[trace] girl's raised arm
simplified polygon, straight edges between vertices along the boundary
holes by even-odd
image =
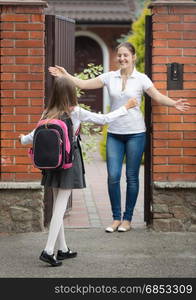
[[[128,99],[127,103],[119,108],[113,111],[106,114],[97,113],[91,112],[82,108],[78,106],[75,107],[72,113],[72,117],[73,116],[75,115],[77,119],[78,119],[82,122],[91,122],[96,124],[100,124],[103,125],[112,122],[120,117],[124,116],[128,114],[128,110],[138,105],[138,103],[136,99],[135,98],[131,98],[129,99]]]
[[[23,144],[32,144],[33,140],[33,135],[34,137],[35,128],[34,130],[30,132],[30,133],[26,135],[22,134],[20,134],[18,138],[20,143]]]

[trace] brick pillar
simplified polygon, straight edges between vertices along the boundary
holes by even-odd
[[[22,146],[18,141],[18,136],[21,132],[25,134],[32,130],[38,120],[43,109],[44,101],[44,39],[45,34],[44,21],[44,8],[47,2],[35,0],[35,1],[7,1],[1,1],[0,6],[1,21],[0,26],[0,48],[1,54],[0,61],[1,75],[0,79],[1,89],[1,157],[0,208],[0,231],[36,231],[43,228],[43,191],[39,184],[35,182],[28,182],[40,179],[40,172],[33,168],[27,153],[28,146]]]
[[[42,1],[35,1],[29,2],[26,6],[24,1],[16,1],[6,5],[4,1],[0,6],[1,12],[1,38],[0,42],[1,52],[1,76],[0,80],[1,88],[1,159],[2,163],[1,168],[1,181],[21,181],[38,180],[40,177],[40,172],[33,168],[27,155],[27,146],[21,146],[17,139],[20,133],[26,133],[33,129],[35,124],[38,120],[43,109],[44,97],[44,16],[43,12],[44,4]]]
[[[153,102],[152,108],[153,130],[153,156],[152,160],[153,178],[153,226],[155,230],[176,231],[196,231],[196,170],[196,74],[196,2],[192,0],[188,1],[171,1],[155,1],[151,3],[153,24],[153,38],[152,79],[159,91],[174,99],[187,98],[191,104],[191,108],[189,111],[182,113],[171,107],[160,106]],[[183,90],[167,90],[167,64],[175,62],[184,64],[184,77]]]

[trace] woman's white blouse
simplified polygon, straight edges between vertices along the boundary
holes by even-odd
[[[79,106],[74,107],[74,109],[71,113],[71,118],[73,123],[74,131],[75,133],[79,127],[81,122],[91,122],[97,124],[104,125],[104,124],[112,122],[118,118],[122,117],[128,114],[128,110],[126,109],[124,105],[114,111],[107,114],[104,114],[94,113],[84,109]],[[21,143],[24,144],[31,144],[33,140],[33,137],[35,129],[33,131],[26,135],[21,138]]]
[[[144,93],[147,89],[153,86],[152,82],[147,75],[141,73],[134,69],[132,73],[127,80],[125,89],[122,92],[122,79],[121,75],[120,70],[110,72],[99,75],[100,79],[107,88],[109,94],[110,100],[110,107],[111,111],[113,111],[126,103],[129,98],[136,98],[139,104],[139,105],[128,111],[128,114],[110,123],[109,126],[108,131],[112,133],[121,134],[130,134],[144,132],[146,129],[143,115],[140,109],[141,100]]]

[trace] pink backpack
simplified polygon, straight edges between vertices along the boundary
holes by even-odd
[[[74,140],[73,131],[73,125],[70,117],[62,120],[58,119],[44,120],[40,120],[37,125],[34,133],[33,142],[33,146],[29,150],[29,154],[35,167],[36,167],[42,170],[58,170],[67,169],[72,167],[72,145]]]

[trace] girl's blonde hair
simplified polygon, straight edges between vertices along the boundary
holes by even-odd
[[[64,77],[58,77],[54,79],[54,84],[52,94],[49,100],[47,107],[43,113],[41,119],[46,119],[59,118],[65,113],[69,116],[71,111],[71,107],[78,105],[76,92],[76,88],[72,81]]]

